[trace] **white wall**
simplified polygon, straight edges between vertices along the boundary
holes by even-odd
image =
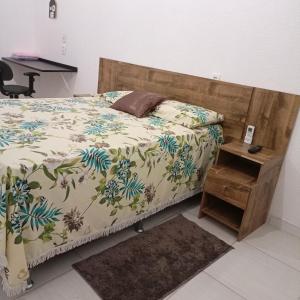
[[[14,51],[19,51],[20,49],[26,51],[36,50],[36,46],[35,42],[36,40],[34,32],[34,12],[33,8],[34,0],[1,0],[0,5],[0,53],[1,57],[4,56],[9,56]]]
[[[73,92],[80,93],[96,93],[98,74],[98,58],[105,57],[211,78],[213,72],[220,72],[222,80],[300,94],[300,0],[250,0],[246,1],[232,0],[223,1],[219,0],[150,0],[133,0],[129,1],[119,0],[92,0],[78,1],[70,0],[58,1],[58,20],[48,20],[48,0],[23,0],[34,2],[36,41],[41,56],[80,67],[77,76],[66,75],[67,86],[58,74],[43,76],[38,84],[40,96],[52,96],[69,95]],[[299,199],[300,165],[300,122],[298,117],[297,127],[293,134],[292,140],[275,195],[271,213],[300,228],[300,203]],[[63,34],[67,36],[67,56],[60,54]],[[5,0],[9,8],[11,1]]]
[[[286,157],[281,172],[278,184],[277,185],[271,208],[271,215],[299,228],[300,230],[300,115],[298,115],[297,122],[291,139]],[[298,236],[300,231],[298,231]]]
[[[18,51],[25,51],[36,52],[36,39],[34,25],[35,27],[35,18],[34,9],[33,9],[35,0],[1,0],[0,5],[0,57],[10,56],[13,52]],[[19,76],[19,72],[20,68],[14,68],[15,74],[19,82],[23,83],[29,79]]]
[[[300,5],[298,0],[271,0],[267,1],[255,0],[248,1],[230,0],[225,1],[215,0],[162,0],[133,0],[129,1],[119,0],[94,0],[78,1],[70,0],[58,1],[58,19],[54,21],[47,18],[47,8],[48,0],[40,0],[35,3],[36,15],[37,39],[42,55],[48,58],[79,66],[79,71],[75,85],[75,92],[96,92],[98,69],[98,60],[99,56],[111,58],[208,77],[214,72],[220,72],[224,80],[296,93],[300,93],[300,38]],[[61,42],[63,34],[67,35],[68,45],[67,56],[61,56]]]

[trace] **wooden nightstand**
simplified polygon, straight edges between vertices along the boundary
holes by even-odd
[[[259,152],[255,154],[248,153],[249,145],[238,142],[232,142],[221,146],[217,160],[215,164],[208,172],[205,184],[199,213],[199,217],[207,215],[217,220],[238,232],[238,240],[242,239],[260,226],[265,223],[279,174],[283,159],[283,155],[278,155],[272,150],[264,148]]]

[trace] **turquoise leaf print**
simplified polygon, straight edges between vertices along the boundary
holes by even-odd
[[[106,124],[106,125],[108,129],[109,130],[115,132],[120,132],[125,129],[127,128],[123,123],[119,122],[113,122],[115,123],[110,123]]]
[[[46,103],[40,102],[38,103],[33,104],[35,105],[30,105],[30,110],[33,112],[65,112],[70,111],[70,108],[61,106],[62,105],[54,105]]]
[[[30,190],[31,190],[28,184],[27,180],[25,180],[17,179],[16,182],[12,188],[13,199],[16,204],[22,205],[27,201],[29,200],[30,196]]]
[[[0,129],[0,147],[4,147],[9,145],[10,143],[14,142],[15,138],[15,134],[11,130],[5,129]]]
[[[187,159],[189,160],[185,160],[183,166],[183,173],[185,177],[190,177],[195,173],[196,169],[196,167],[194,163],[191,159]]]
[[[186,144],[184,144],[184,145],[180,151],[179,150],[179,155],[181,160],[184,161],[187,159],[188,159],[191,149],[192,149],[190,145]]]
[[[116,119],[118,117],[114,114],[107,113],[109,114],[103,114],[99,116],[100,121],[101,120],[108,121],[112,121]]]
[[[119,192],[119,188],[118,183],[114,180],[110,180],[105,187],[104,193],[105,193],[106,198],[110,201],[117,197]]]
[[[156,117],[151,116],[150,118],[149,116],[149,125],[161,127],[165,125],[167,122],[166,120]]]
[[[7,204],[6,197],[7,199],[6,194],[6,193],[2,194],[1,193],[0,202],[0,216],[3,217],[6,215],[6,210]]]
[[[120,188],[120,191],[122,191],[122,194],[125,195],[126,199],[130,199],[135,197],[142,193],[143,193],[145,187],[143,183],[138,179],[137,174],[134,174],[133,177],[128,180],[127,179],[124,183],[124,186]]]
[[[219,127],[219,126],[214,125],[210,125],[209,127],[208,125],[208,130],[211,137],[218,143],[222,143],[224,142],[222,133]]]
[[[43,197],[41,197],[40,201],[34,204],[31,209],[29,204],[24,205],[20,207],[19,216],[22,228],[23,227],[27,224],[30,223],[31,229],[34,230],[34,229],[39,230],[39,227],[42,226],[48,225],[59,221],[58,217],[62,214],[61,209],[55,208],[51,206],[53,205],[48,206],[48,201]]]
[[[95,106],[99,108],[106,108],[110,106],[112,104],[106,101],[98,101],[94,103],[94,107]]]
[[[101,172],[105,171],[110,168],[111,162],[109,156],[105,150],[96,148],[90,148],[82,151],[81,154],[82,159],[81,162],[85,164],[86,167],[92,168],[96,170],[97,172]]]
[[[112,92],[107,92],[105,93],[107,97],[112,98],[114,98],[118,96],[119,94],[119,92],[117,91],[110,91]]]
[[[89,127],[85,130],[85,133],[89,135],[98,135],[105,134],[107,131],[107,127],[103,124],[102,124],[98,123],[100,124],[95,124]]]
[[[72,104],[84,104],[87,102],[83,99],[78,97],[79,98],[71,98],[64,100]]]
[[[192,108],[192,113],[200,120],[202,124],[205,124],[207,121],[209,113],[204,109],[200,108]]]
[[[158,141],[160,145],[160,148],[166,152],[171,153],[169,154],[173,155],[177,152],[178,148],[179,147],[175,138],[175,137],[169,135],[165,135],[160,137],[159,137]]]
[[[202,124],[206,124],[206,123],[208,120],[209,112],[205,109],[201,107],[197,107],[190,105],[186,104],[188,105],[179,105],[178,104],[177,109],[179,109],[183,114],[184,112],[193,114],[199,121]]]
[[[19,100],[11,99],[10,100],[0,99],[0,105],[3,106],[11,106],[9,107],[16,106],[21,106],[22,104],[23,103]]]
[[[23,129],[30,130],[28,131],[33,131],[40,128],[45,126],[46,124],[42,121],[24,121],[26,122],[22,122],[20,126]]]
[[[40,140],[39,136],[34,135],[33,136],[31,132],[27,132],[29,133],[19,135],[18,138],[18,142],[22,144],[32,144]]]
[[[180,161],[175,161],[173,165],[171,166],[170,171],[170,175],[167,180],[171,180],[171,182],[176,181],[176,180],[181,178],[180,173],[181,175],[181,165]]]
[[[10,215],[10,224],[12,229],[14,233],[20,234],[22,230],[21,222],[20,219],[20,215],[19,213],[15,211],[15,212]]]
[[[127,159],[122,159],[124,160],[119,161],[119,163],[117,167],[117,171],[116,173],[119,180],[126,180],[128,177],[130,173],[131,161]]]
[[[190,111],[190,107],[188,105],[182,104],[180,104],[176,106],[177,109],[182,112],[189,112]]]

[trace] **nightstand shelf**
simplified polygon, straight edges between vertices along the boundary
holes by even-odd
[[[207,203],[206,207],[203,208],[203,212],[207,215],[215,219],[234,230],[238,232],[240,227],[243,215],[243,211],[235,206],[231,206],[225,202],[220,200],[216,197],[210,194],[206,193],[205,195]]]
[[[233,164],[231,165],[227,163],[227,164],[220,163],[220,164],[214,166],[209,170],[209,174],[215,176],[223,178],[229,178],[230,180],[235,182],[249,187],[249,188],[256,183],[257,179],[257,175],[255,175],[255,170],[251,169],[250,166],[246,166],[246,169],[243,170],[240,166],[237,166]]]
[[[208,172],[206,179],[200,208],[199,217],[206,215],[211,217],[238,232],[238,238],[239,240],[245,237],[265,222],[279,173],[280,168],[282,161],[282,157],[277,155],[273,150],[264,149],[256,154],[251,154],[247,151],[249,146],[239,142],[232,142],[221,147],[219,153],[216,163]]]

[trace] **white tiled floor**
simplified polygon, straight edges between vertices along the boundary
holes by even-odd
[[[235,234],[218,223],[208,218],[197,219],[198,203],[194,201],[187,201],[158,214],[145,221],[145,228],[148,229],[165,221],[177,214],[181,213],[189,219],[226,242],[233,245],[234,249],[225,255],[187,283],[165,298],[165,300],[239,300],[243,299],[254,300],[290,300],[300,300],[300,239],[285,232],[280,231],[270,225],[265,225],[241,242],[236,241]],[[75,262],[104,250],[136,234],[131,227],[111,236],[95,241],[49,261],[35,269],[32,276],[35,283],[34,288],[28,293],[17,299],[19,300],[96,300],[100,299],[89,286],[71,266]],[[8,300],[4,295],[0,290],[0,300]]]

